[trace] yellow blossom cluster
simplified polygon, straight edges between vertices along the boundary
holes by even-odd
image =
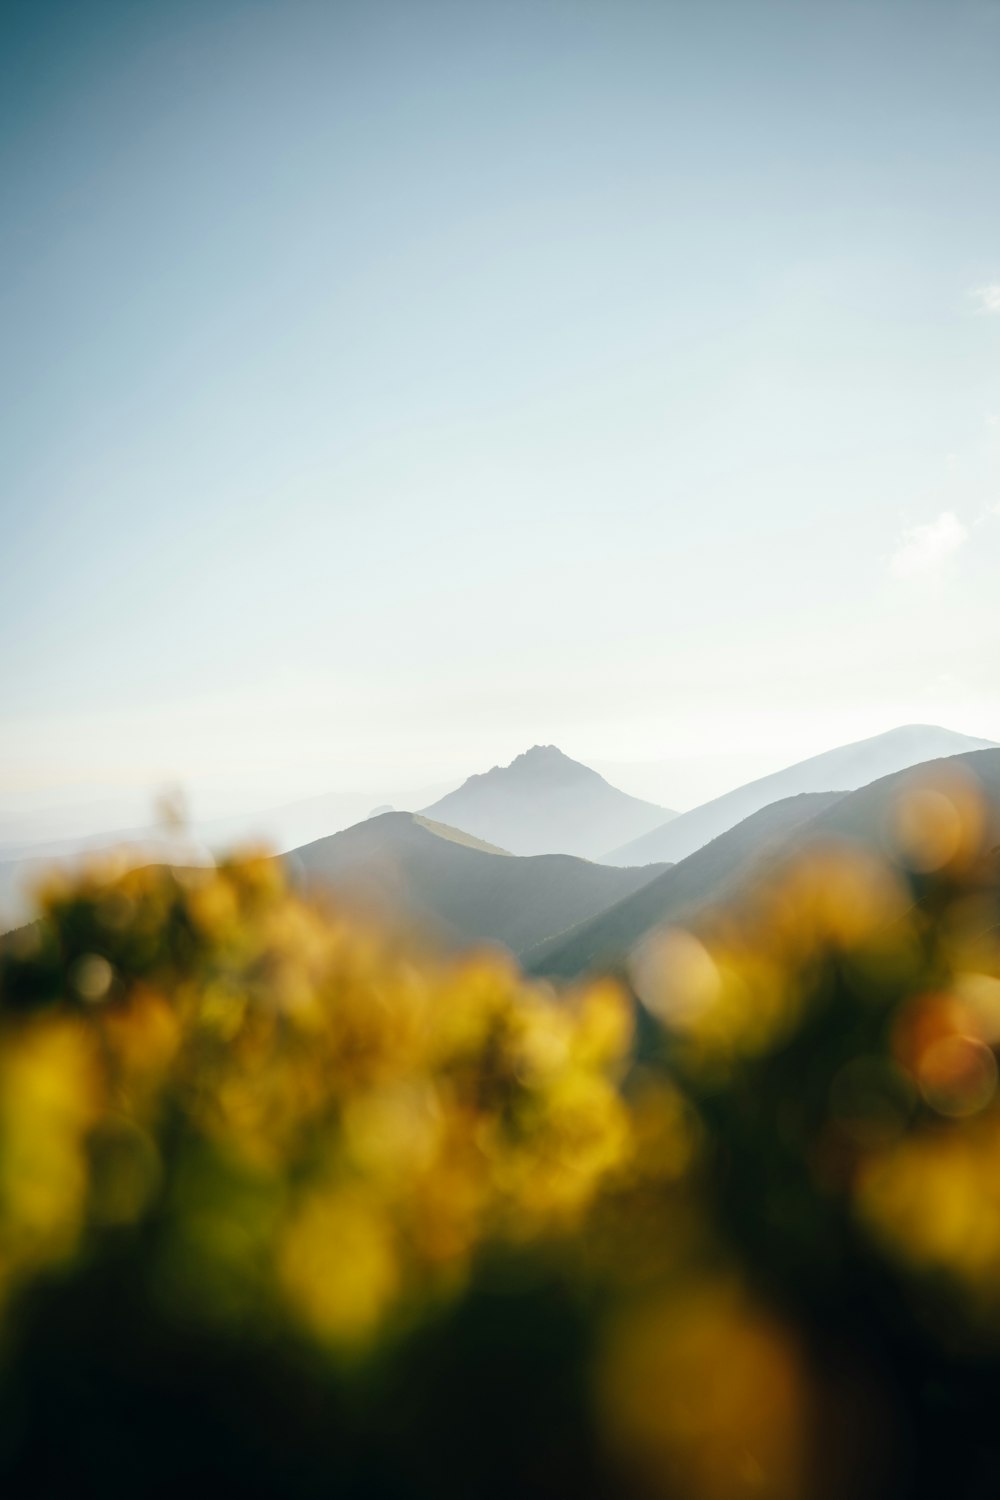
[[[211,1383],[212,1436],[240,1493],[247,1451],[275,1465],[255,1494],[365,1493],[420,1500],[512,1494],[608,1500],[872,1500],[988,1492],[1000,1451],[983,1419],[1000,1399],[1000,842],[992,809],[955,776],[903,799],[867,837],[812,845],[768,866],[717,909],[651,934],[630,960],[631,991],[599,978],[562,990],[525,978],[499,950],[443,959],[289,890],[279,862],[254,856],[199,870],[91,868],[48,885],[38,920],[0,945],[0,1378],[47,1439],[54,1406],[32,1372],[35,1344],[54,1343],[80,1389],[98,1370],[113,1398],[175,1353],[233,1347],[258,1376],[305,1383],[292,1420],[270,1386],[253,1396],[256,1428],[235,1430],[223,1383]],[[72,1289],[115,1322],[114,1350],[102,1365],[89,1334],[67,1333],[62,1307],[89,1329]],[[17,1477],[34,1452],[29,1429],[0,1443]],[[96,1419],[119,1435],[112,1402],[84,1408],[87,1453]],[[176,1434],[182,1460],[201,1455],[193,1422]],[[104,1458],[85,1478],[100,1489],[110,1471]],[[489,1451],[492,1474],[473,1473],[481,1451]]]
[[[6,1292],[34,1270],[86,1251],[88,1236],[153,1215],[159,1220],[160,1273],[170,1293],[241,1315],[274,1299],[318,1338],[346,1348],[365,1342],[395,1316],[460,1285],[476,1249],[486,1240],[562,1233],[576,1224],[601,1183],[628,1153],[628,1114],[616,1086],[630,1041],[630,1010],[620,989],[596,982],[559,1001],[546,986],[528,984],[499,952],[450,963],[402,952],[381,934],[307,904],[287,888],[279,862],[252,857],[198,870],[91,868],[74,882],[50,885],[39,922],[8,939],[0,1039],[0,1286]]]

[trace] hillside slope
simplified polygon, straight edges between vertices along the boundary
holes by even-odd
[[[849,795],[819,816],[809,828],[810,836],[839,838],[880,846],[885,836],[892,807],[901,794],[927,786],[947,789],[955,776],[964,780],[977,791],[986,819],[984,837],[988,843],[1000,843],[1000,746],[929,761],[881,778]]]
[[[844,840],[884,849],[893,809],[904,794],[926,787],[946,788],[954,777],[967,779],[977,790],[988,821],[984,835],[987,846],[1000,843],[1000,747],[934,760],[898,771],[850,793],[802,794],[760,810],[598,917],[581,923],[573,932],[526,955],[526,963],[532,970],[558,976],[577,975],[589,969],[619,966],[643,935],[660,922],[690,918],[701,907],[735,893],[739,887],[811,840]]]
[[[657,868],[616,869],[566,855],[515,856],[418,815],[390,811],[292,852],[286,859],[295,877],[312,887],[329,887],[352,900],[421,925],[447,944],[461,945],[489,939],[501,943],[518,953],[597,914],[661,873]]]
[[[789,835],[840,800],[842,792],[802,794],[782,800],[757,812],[596,917],[584,921],[572,931],[525,954],[525,963],[532,971],[555,976],[574,976],[591,968],[616,967],[651,927],[677,917],[721,896],[730,885],[739,882],[756,863],[783,845]]]
[[[554,746],[534,746],[509,764],[469,778],[459,787],[421,812],[520,855],[564,853],[595,859],[614,845],[624,843],[661,826],[675,815],[669,810],[622,793],[594,771],[566,756]]]
[[[907,725],[862,741],[838,747],[751,782],[680,815],[656,830],[612,848],[601,856],[608,864],[633,865],[653,861],[679,862],[756,811],[783,798],[804,793],[853,790],[914,764],[993,747],[991,742],[965,736],[937,726]]]

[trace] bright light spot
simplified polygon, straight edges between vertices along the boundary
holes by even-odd
[[[112,968],[107,959],[99,955],[87,954],[76,961],[72,973],[72,980],[74,987],[81,998],[89,1003],[98,1003],[105,999],[110,988],[113,976]]]
[[[717,998],[721,985],[718,968],[705,947],[691,934],[681,928],[666,928],[651,935],[639,948],[632,960],[631,969],[633,983],[641,1001],[651,1012],[666,1023],[682,1027],[695,1023]]]
[[[925,1100],[938,1113],[955,1119],[979,1113],[990,1101],[997,1089],[997,1065],[992,1051],[980,1041],[968,1036],[954,1035],[941,1038],[926,1049],[919,1060],[918,1081]]]

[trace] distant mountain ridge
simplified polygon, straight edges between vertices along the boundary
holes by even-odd
[[[902,794],[925,785],[934,786],[955,773],[976,785],[987,816],[987,844],[1000,842],[1000,748],[989,748],[906,767],[847,793],[802,793],[760,809],[604,912],[524,956],[528,969],[556,977],[574,977],[590,969],[618,969],[644,935],[661,922],[691,921],[705,906],[725,900],[812,839],[846,841],[880,848],[892,806]]]
[[[675,815],[672,811],[630,796],[611,785],[595,771],[563,754],[557,747],[536,745],[505,766],[471,776],[458,788],[422,810],[424,815],[461,829],[522,856],[561,853],[596,859],[617,841],[625,843],[664,824]]]
[[[284,858],[294,878],[312,889],[328,888],[343,899],[417,925],[448,946],[464,946],[488,940],[501,943],[517,954],[595,915],[659,874],[659,867],[613,868],[564,854],[514,856],[463,832],[413,813],[391,812],[374,816],[349,829],[299,848]]]
[[[674,818],[658,828],[614,848],[600,856],[608,863],[628,866],[649,861],[677,863],[747,817],[771,803],[806,792],[851,791],[911,765],[983,749],[995,748],[994,742],[962,735],[938,726],[905,725],[874,737],[829,750],[739,787]]]
[[[572,977],[590,969],[617,968],[646,933],[662,922],[675,920],[720,897],[798,829],[843,798],[843,793],[805,793],[773,803],[753,814],[593,918],[586,919],[575,928],[525,954],[525,965],[532,971],[555,977]]]

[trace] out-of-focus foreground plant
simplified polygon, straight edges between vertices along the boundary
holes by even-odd
[[[171,1494],[186,1483],[234,1494],[414,1497],[545,1496],[798,1500],[885,1495],[979,1496],[1000,1493],[1000,1115],[995,1048],[1000,1038],[999,870],[979,808],[957,793],[942,807],[899,808],[895,860],[845,848],[812,849],[724,912],[653,936],[633,961],[639,1040],[630,996],[605,981],[561,993],[525,980],[498,954],[445,963],[299,898],[272,860],[248,859],[201,871],[91,869],[44,892],[40,920],[4,941],[0,982],[0,1471],[9,1494]]]

